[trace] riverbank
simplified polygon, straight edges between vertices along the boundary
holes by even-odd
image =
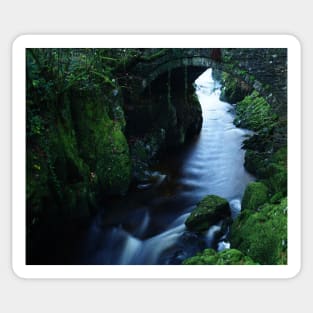
[[[255,91],[245,96],[245,90],[240,90],[240,83],[226,75],[222,81],[224,91],[221,96],[225,100],[234,101],[241,100],[236,103],[236,116],[233,123],[239,127],[245,127],[253,131],[253,135],[244,141],[243,148],[247,149],[245,155],[245,168],[256,177],[257,181],[248,184],[242,199],[240,215],[234,219],[229,236],[231,247],[237,249],[250,259],[246,262],[244,258],[233,259],[226,251],[213,255],[207,252],[203,252],[192,258],[184,261],[184,264],[287,264],[287,216],[288,212],[287,197],[287,144],[286,135],[287,129],[286,120],[276,114],[266,100]]]

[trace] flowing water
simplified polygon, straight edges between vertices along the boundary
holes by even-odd
[[[202,107],[203,117],[203,125],[200,135],[183,150],[174,152],[163,160],[158,168],[159,178],[158,183],[151,190],[139,190],[125,198],[110,204],[110,209],[95,218],[83,243],[82,250],[86,249],[80,261],[86,264],[178,264],[187,257],[192,255],[206,247],[214,247],[219,250],[226,249],[230,247],[227,237],[229,229],[224,234],[220,233],[222,221],[216,225],[212,226],[205,234],[201,235],[187,231],[184,222],[192,210],[201,199],[207,195],[214,194],[226,198],[230,203],[233,218],[240,213],[240,203],[246,184],[254,178],[246,172],[243,166],[244,160],[244,152],[241,148],[242,142],[249,133],[247,130],[237,128],[233,125],[234,113],[233,106],[219,100],[220,91],[218,85],[212,80],[212,71],[209,69],[196,80],[196,92]],[[219,238],[215,237],[220,234]]]
[[[80,236],[79,243],[74,250],[75,260],[68,258],[72,264],[180,264],[182,260],[207,247],[212,247],[221,250],[229,248],[228,235],[229,229],[221,233],[222,221],[212,226],[205,234],[196,234],[187,230],[184,223],[189,214],[199,201],[207,195],[214,194],[225,198],[229,201],[233,218],[239,214],[241,200],[246,184],[254,178],[246,172],[243,165],[244,161],[244,150],[241,149],[242,143],[249,131],[233,126],[234,110],[232,105],[219,100],[220,90],[218,84],[212,80],[212,72],[210,68],[195,81],[196,92],[202,107],[203,117],[203,124],[201,132],[188,146],[167,156],[157,168],[155,174],[158,178],[154,187],[147,190],[140,187],[122,199],[111,201],[106,209],[94,219]],[[59,259],[59,263],[66,262]]]

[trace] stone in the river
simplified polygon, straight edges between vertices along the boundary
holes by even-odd
[[[199,202],[197,206],[187,219],[185,223],[188,229],[192,231],[204,231],[209,229],[212,225],[225,218],[230,216],[231,213],[229,205],[226,199],[220,197],[215,195],[209,195]]]

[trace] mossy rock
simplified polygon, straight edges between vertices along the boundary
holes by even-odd
[[[255,261],[261,264],[275,265],[276,264],[287,264],[287,198],[283,198],[278,204],[274,204],[268,203],[264,204],[258,212],[254,212],[250,211],[240,215],[240,217],[236,219],[232,226],[230,236],[232,247],[238,249],[250,257]]]
[[[266,165],[267,165],[266,161],[266,157],[264,154],[254,150],[247,149],[245,153],[245,161],[244,165],[247,171],[252,174],[260,178],[262,178],[266,177]]]
[[[259,131],[265,127],[272,123],[272,122],[276,117],[272,112],[270,104],[262,97],[255,90],[251,95],[247,96],[241,101],[237,103],[236,110],[236,117],[233,123],[237,126],[250,129],[250,130]]]
[[[258,265],[250,257],[245,255],[240,251],[236,249],[229,249],[219,252],[214,251],[216,250],[210,249],[205,249],[203,252],[199,253],[195,256],[187,259],[183,261],[183,265]]]
[[[285,197],[287,194],[287,182],[288,178],[287,167],[287,146],[276,151],[271,158],[269,163],[266,169],[266,175],[267,179],[266,182],[272,192],[273,193],[277,193],[281,192]]]
[[[250,87],[240,79],[232,77],[232,76],[224,72],[223,72],[221,76],[221,83],[223,87],[222,88],[220,98],[221,101],[225,101],[231,103],[236,103],[244,99],[251,91],[251,87]]]
[[[262,179],[269,189],[269,192],[273,195],[276,193],[282,193],[285,197],[287,194],[287,179],[288,175],[287,170],[287,148],[283,147],[275,152],[274,154],[264,153],[257,151],[251,150],[247,150],[245,156],[245,168],[251,173]]]
[[[127,141],[123,132],[125,122],[123,117],[111,119],[108,107],[112,110],[111,114],[122,111],[122,108],[116,104],[103,103],[103,99],[96,97],[92,100],[89,96],[84,98],[74,99],[71,104],[75,123],[76,136],[80,154],[89,166],[91,179],[98,194],[103,194],[118,195],[126,193],[130,184],[131,176],[131,161],[129,149]]]
[[[104,193],[111,194],[123,194],[127,192],[131,176],[131,163],[128,145],[125,137],[118,123],[115,123],[110,120],[103,120],[98,127],[98,133],[96,134],[95,141],[98,157],[96,161],[95,174],[96,174],[101,187],[103,188]]]
[[[282,192],[278,192],[274,194],[270,199],[270,203],[275,204],[280,203],[281,199],[284,198],[284,197]]]
[[[215,195],[209,195],[199,202],[197,206],[190,215],[187,219],[185,223],[188,229],[194,231],[203,231],[208,230],[210,226],[219,221],[231,215],[230,207],[226,199],[220,197]]]
[[[257,210],[262,205],[266,202],[268,201],[268,189],[266,185],[264,183],[260,182],[252,182],[247,185],[247,186],[245,190],[242,202],[242,209],[245,210]]]

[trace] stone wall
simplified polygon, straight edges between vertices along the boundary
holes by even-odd
[[[206,68],[211,68],[226,72],[233,76],[242,80],[256,90],[272,105],[275,110],[281,114],[286,111],[287,99],[287,49],[258,48],[236,49],[227,48],[223,49],[215,49],[220,51],[221,56],[217,59],[214,55],[214,49],[190,49],[145,49],[145,61],[138,62],[130,71],[132,76],[136,78],[132,82],[132,88],[137,98],[155,80],[160,76],[169,71],[180,68],[187,68],[188,72],[192,73],[189,69],[198,67],[199,71],[193,72],[200,75]],[[195,74],[191,78],[196,79]]]

